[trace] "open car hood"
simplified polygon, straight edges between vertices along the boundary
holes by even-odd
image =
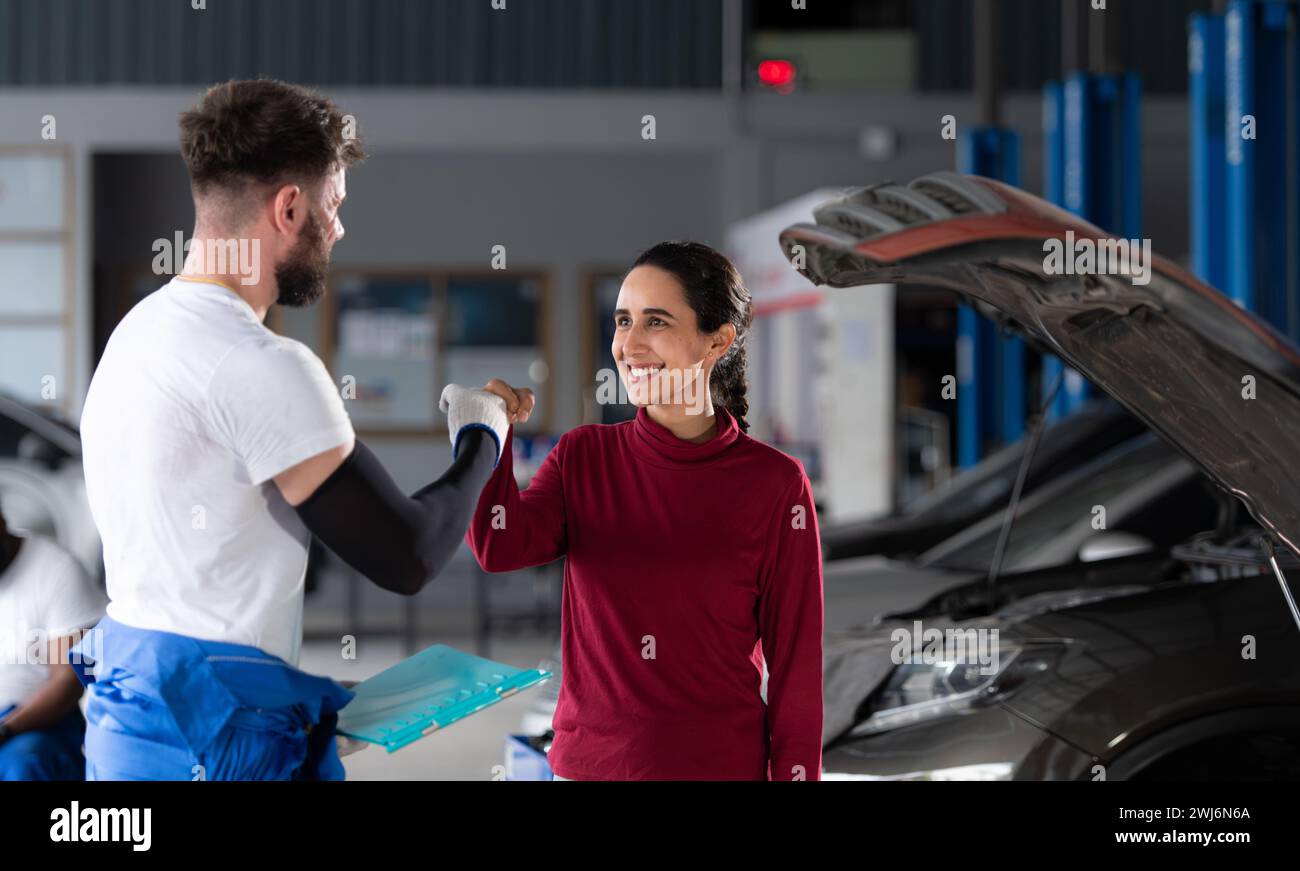
[[[884,283],[944,287],[1040,350],[1058,355],[1142,420],[1242,502],[1259,523],[1300,556],[1300,351],[1266,323],[1174,264],[1152,255],[1149,284],[1137,284],[1123,274],[1049,274],[1045,264],[1044,239],[1111,239],[1098,228],[1022,190],[982,177],[946,172],[920,177],[906,186],[886,184],[852,190],[815,210],[815,224],[795,224],[781,233],[780,245],[791,262],[815,284],[842,287]],[[1244,398],[1245,375],[1254,377],[1255,398]]]

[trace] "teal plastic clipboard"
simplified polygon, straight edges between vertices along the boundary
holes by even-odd
[[[439,644],[432,646],[352,687],[355,696],[339,713],[336,730],[346,736],[381,745],[390,753],[527,688],[549,679],[553,673],[534,669],[518,669]]]

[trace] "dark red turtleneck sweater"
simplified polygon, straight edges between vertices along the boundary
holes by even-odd
[[[566,557],[562,617],[562,685],[554,720],[555,739],[549,757],[554,772],[571,779],[819,779],[822,741],[822,570],[818,529],[808,480],[799,461],[740,432],[734,417],[718,408],[716,437],[700,445],[679,439],[640,409],[634,422],[581,426],[563,435],[522,494],[513,477],[511,430],[499,465],[484,488],[466,538],[482,567],[489,572],[509,571]],[[765,704],[759,692],[765,658],[769,674]]]

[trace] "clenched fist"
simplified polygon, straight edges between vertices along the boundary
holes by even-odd
[[[535,405],[535,398],[532,390],[528,388],[515,388],[500,379],[492,378],[483,389],[501,397],[505,401],[508,418],[510,423],[521,423],[528,420]]]

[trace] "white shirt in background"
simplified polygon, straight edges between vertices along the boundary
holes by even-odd
[[[23,540],[13,560],[0,574],[0,711],[25,702],[50,679],[51,671],[46,661],[48,643],[99,622],[105,611],[106,596],[75,558],[54,541],[15,529],[10,532]]]

